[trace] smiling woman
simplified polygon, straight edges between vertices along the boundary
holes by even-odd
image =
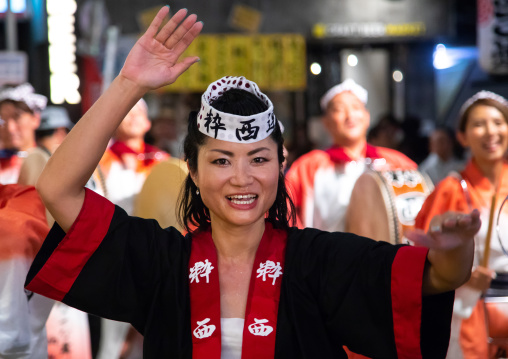
[[[199,114],[195,111],[189,115],[188,133],[184,145],[185,158],[191,172],[186,181],[180,202],[180,224],[190,232],[190,225],[205,226],[210,223],[210,206],[217,206],[221,203],[230,206],[245,206],[237,209],[252,210],[240,215],[250,214],[254,208],[261,212],[256,219],[263,218],[264,213],[268,212],[268,218],[278,227],[289,228],[290,222],[294,222],[294,208],[287,208],[293,205],[288,196],[283,175],[279,169],[284,160],[283,149],[283,139],[280,125],[273,125],[272,131],[268,137],[258,142],[251,143],[247,146],[242,143],[217,140],[206,135],[199,129],[206,128],[206,115],[203,128],[197,120]],[[267,112],[268,106],[260,99],[250,92],[233,88],[212,102],[213,107],[222,114],[224,122],[231,121],[228,114],[236,113],[248,120],[259,113],[266,113],[273,122],[273,112]],[[232,196],[250,196],[250,203],[238,203]],[[257,193],[246,193],[244,189],[255,184]],[[210,197],[211,193],[229,201],[228,202],[212,200]],[[260,93],[256,84],[244,79],[245,83]],[[220,121],[211,125],[211,131],[220,126]],[[232,78],[224,78],[226,82],[236,81]],[[201,195],[195,194],[199,186]],[[222,187],[229,182],[229,188]],[[211,84],[210,90],[217,85]],[[242,123],[239,132],[244,129]],[[257,127],[251,125],[251,131]],[[236,140],[236,128],[233,133]],[[216,188],[208,190],[207,186]],[[219,194],[217,188],[222,188]],[[288,213],[292,216],[288,220]]]
[[[458,123],[457,138],[463,146],[470,149],[472,157],[464,171],[452,175],[444,179],[426,200],[416,220],[416,227],[425,229],[431,226],[432,217],[449,211],[467,212],[474,208],[479,209],[484,223],[475,239],[475,266],[470,280],[456,292],[453,321],[455,331],[452,335],[449,357],[480,358],[489,357],[489,352],[508,349],[505,345],[497,347],[494,339],[504,338],[504,344],[508,335],[508,318],[491,303],[485,304],[480,297],[483,292],[488,291],[496,271],[499,278],[504,278],[508,272],[508,256],[505,255],[497,232],[487,230],[497,221],[502,224],[508,221],[505,215],[498,219],[494,215],[498,210],[504,197],[508,196],[508,166],[503,158],[508,148],[508,101],[493,92],[481,91],[470,98],[462,107]],[[504,299],[508,293],[508,283],[493,281],[492,286],[498,290],[504,288]],[[488,316],[488,312],[497,314]]]
[[[442,358],[446,351],[453,290],[468,278],[473,254],[472,238],[480,224],[476,211],[457,219],[454,213],[434,219],[443,231],[428,234],[417,233],[412,239],[429,247],[394,246],[345,233],[331,233],[309,228],[301,230],[290,226],[294,210],[286,189],[282,172],[283,154],[282,129],[275,116],[272,102],[254,83],[242,77],[226,77],[213,82],[202,96],[200,109],[189,116],[189,130],[184,147],[189,172],[180,201],[181,220],[189,233],[184,236],[173,227],[162,229],[156,221],[127,216],[124,210],[83,187],[95,168],[111,136],[125,115],[146,91],[173,83],[197,58],[178,59],[203,28],[194,14],[186,17],[186,10],[180,10],[159,30],[168,9],[163,8],[129,54],[121,72],[108,89],[72,130],[46,167],[37,184],[41,196],[57,221],[34,262],[27,278],[27,288],[99,316],[130,323],[144,335],[144,358],[246,359],[263,358],[347,358],[342,345],[362,354],[378,358]]]

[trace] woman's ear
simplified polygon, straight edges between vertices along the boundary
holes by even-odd
[[[187,167],[189,175],[194,183],[195,186],[198,187],[199,187],[197,183],[198,178],[197,173],[196,173],[193,171],[191,169],[187,160]]]
[[[465,148],[469,147],[467,139],[464,132],[458,131],[456,134],[457,141],[461,144],[461,146]]]

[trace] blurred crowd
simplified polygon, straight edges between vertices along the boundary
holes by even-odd
[[[390,227],[390,210],[397,211],[401,228],[414,228],[415,222],[425,231],[430,224],[423,219],[415,220],[426,198],[434,199],[430,192],[450,175],[468,177],[467,166],[471,166],[471,140],[464,135],[459,143],[457,133],[467,133],[466,129],[424,124],[416,115],[399,120],[389,113],[377,119],[371,119],[366,107],[368,93],[351,79],[328,90],[321,101],[322,117],[321,125],[332,139],[332,146],[323,149],[319,138],[311,138],[309,128],[303,124],[291,129],[291,137],[286,139],[287,159],[285,169],[287,181],[291,184],[298,213],[298,225],[330,230],[348,231],[399,244],[404,234]],[[142,358],[142,337],[129,325],[95,317],[24,290],[24,281],[31,263],[54,221],[38,197],[34,187],[43,168],[51,163],[51,156],[74,125],[64,107],[47,106],[47,99],[27,84],[2,88],[0,95],[0,358],[44,358],[47,351],[49,358],[117,359]],[[149,102],[139,101],[120,125],[97,168],[91,176],[87,186],[126,210],[128,214],[158,220],[162,226],[174,226],[181,229],[176,222],[174,209],[180,186],[187,173],[187,167],[181,156],[188,112],[199,106],[199,98],[188,96],[179,105],[158,107],[154,116]],[[387,200],[408,184],[421,185],[420,195],[409,199],[402,209]],[[472,358],[458,343],[464,339],[456,319],[451,347],[450,358]],[[378,195],[380,178],[391,191],[389,196]],[[477,100],[489,99],[506,107],[506,102],[492,95]],[[504,272],[504,267],[484,271],[490,279],[493,271]],[[373,218],[371,211],[386,213],[386,217]],[[438,211],[430,204],[423,207],[427,212]],[[505,152],[508,132],[501,135]],[[462,319],[480,315],[472,308],[473,314],[463,315]],[[490,286],[490,280],[480,286],[483,291]],[[501,117],[506,128],[508,117]],[[491,119],[486,115],[479,115],[479,119]]]

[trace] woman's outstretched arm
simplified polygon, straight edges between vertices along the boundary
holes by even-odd
[[[469,280],[473,263],[474,249],[474,236],[480,228],[481,224],[480,218],[478,210],[474,210],[469,214],[465,214],[450,212],[433,217],[430,224],[430,231],[426,233],[420,230],[416,230],[405,234],[405,235],[417,245],[425,246],[429,248],[427,256],[427,263],[424,274],[422,291],[425,295],[442,293],[453,290],[457,288]]]
[[[179,58],[201,31],[202,23],[197,21],[196,15],[187,16],[187,10],[179,10],[159,31],[159,29],[170,8],[166,6],[159,11],[146,32],[136,43],[130,52],[120,73],[110,86],[80,120],[51,158],[38,180],[36,187],[47,208],[61,227],[67,231],[75,220],[82,206],[84,198],[84,186],[91,176],[106,148],[109,140],[117,127],[135,103],[148,91],[174,82],[186,70],[199,59],[195,57]]]

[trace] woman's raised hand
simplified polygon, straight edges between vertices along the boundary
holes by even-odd
[[[169,12],[169,6],[164,6],[158,13],[143,36],[138,40],[129,53],[120,74],[127,79],[148,90],[155,89],[172,83],[195,62],[199,61],[199,57],[188,57],[178,60],[182,54],[199,34],[203,26],[202,22],[197,22],[197,16],[193,14],[186,17],[187,9],[182,9],[173,15],[168,22],[159,30],[164,19]]]

